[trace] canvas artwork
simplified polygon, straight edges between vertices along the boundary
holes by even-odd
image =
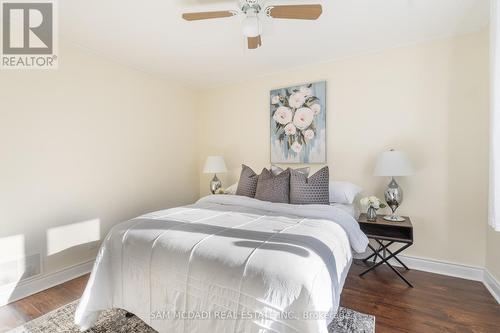
[[[271,163],[326,163],[326,81],[311,83],[273,90],[270,92],[271,150]]]

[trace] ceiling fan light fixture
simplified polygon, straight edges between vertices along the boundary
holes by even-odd
[[[243,28],[243,33],[245,37],[255,37],[259,36],[261,32],[259,20],[257,16],[255,15],[247,15],[243,20],[243,24],[242,22]]]
[[[182,16],[184,20],[189,21],[204,20],[209,19],[224,18],[239,15],[242,19],[242,31],[247,40],[247,45],[248,49],[256,49],[263,45],[261,35],[262,31],[262,27],[259,20],[259,15],[265,15],[269,18],[278,19],[316,20],[322,15],[322,8],[321,4],[276,5],[264,7],[260,5],[267,0],[237,0],[238,4],[238,10],[215,11],[183,13]]]

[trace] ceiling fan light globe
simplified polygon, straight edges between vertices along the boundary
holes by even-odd
[[[258,18],[255,16],[248,16],[250,17],[246,17],[243,21],[243,33],[245,37],[255,37],[259,36],[261,32],[260,30],[260,26]]]

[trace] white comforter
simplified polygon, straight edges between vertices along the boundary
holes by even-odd
[[[245,197],[226,195],[204,197],[193,205],[175,208],[144,215],[116,226],[109,232],[100,250],[89,281],[76,312],[74,321],[83,329],[91,327],[102,309],[121,308],[133,313],[159,332],[171,333],[184,332],[232,332],[279,332],[324,333],[338,308],[340,295],[346,275],[352,260],[351,248],[358,252],[364,252],[368,242],[354,218],[339,208],[325,205],[294,205],[265,202]]]

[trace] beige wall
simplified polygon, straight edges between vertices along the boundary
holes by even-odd
[[[407,151],[414,160],[416,175],[400,180],[405,192],[405,201],[400,211],[411,216],[415,226],[415,244],[407,253],[415,256],[486,267],[500,280],[500,234],[486,229],[488,117],[487,33],[481,32],[464,36],[395,49],[302,68],[198,92],[107,61],[74,47],[62,44],[60,68],[56,71],[0,71],[0,263],[24,255],[42,253],[45,274],[94,258],[96,250],[95,236],[102,239],[112,225],[145,212],[190,202],[208,192],[209,175],[200,176],[201,165],[208,154],[223,154],[231,171],[222,177],[226,185],[236,181],[242,162],[258,169],[269,165],[269,136],[268,95],[271,89],[308,81],[327,80],[328,163],[333,179],[352,181],[363,186],[366,194],[381,195],[388,180],[371,176],[375,158],[382,150],[393,147]]]
[[[269,76],[207,90],[202,93],[198,107],[201,111],[200,146],[200,169],[206,154],[223,154],[231,171],[224,178],[226,186],[237,179],[241,163],[245,163],[259,170],[269,164],[269,91],[274,88],[320,80],[327,80],[327,153],[332,179],[352,181],[363,186],[366,194],[382,195],[387,179],[372,176],[374,161],[379,152],[392,147],[407,151],[414,161],[416,175],[400,180],[405,192],[405,201],[399,212],[411,215],[415,228],[415,245],[406,253],[415,256],[484,267],[486,246],[488,110],[488,55],[487,32],[483,32],[375,53],[268,75]],[[200,194],[207,193],[209,176],[202,176],[200,180]]]
[[[189,131],[189,125],[195,123],[194,93],[189,89],[157,79],[138,71],[107,61],[74,47],[61,45],[59,69],[54,71],[0,71],[0,250],[0,262],[25,254],[42,253],[44,272],[49,273],[96,257],[96,242],[88,244],[97,237],[103,238],[112,225],[146,212],[190,202],[197,198],[199,179],[195,131]]]

